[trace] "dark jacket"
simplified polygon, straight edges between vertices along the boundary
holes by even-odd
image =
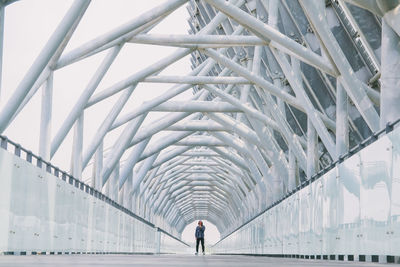
[[[197,238],[204,238],[204,236],[205,226],[203,225],[202,227],[198,226],[196,227],[195,236]]]

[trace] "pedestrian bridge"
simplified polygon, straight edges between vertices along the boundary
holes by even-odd
[[[374,266],[384,263],[400,263],[400,1],[316,0],[171,0],[160,2],[105,33],[97,34],[105,18],[95,22],[96,12],[111,13],[119,5],[118,18],[141,8],[138,3],[113,1],[101,6],[98,1],[75,0],[61,13],[52,1],[43,5],[54,15],[62,13],[26,71],[14,85],[12,80],[18,64],[24,69],[25,52],[15,40],[18,34],[29,36],[29,23],[37,23],[25,16],[38,6],[27,1],[0,0],[0,101],[0,266],[128,266],[332,266],[355,265]],[[194,256],[194,248],[182,239],[183,229],[195,220],[209,220],[222,233],[219,241],[207,247],[206,255]],[[175,26],[158,28],[182,8],[186,10],[189,34],[175,33]],[[150,53],[133,56],[138,47],[150,45],[155,54],[158,46],[176,50],[160,58]],[[183,75],[173,66],[179,60],[191,66]],[[88,27],[96,36],[84,42]]]
[[[316,267],[323,266],[335,267],[346,266],[361,266],[358,262],[347,263],[330,261],[316,261],[292,259],[274,258],[238,255],[234,256],[230,256],[214,255],[210,256],[176,255],[65,255],[61,256],[42,257],[38,256],[13,256],[0,258],[0,266],[12,266],[19,267],[30,266],[35,267],[46,266],[71,266],[71,263],[78,267],[91,266],[97,266],[101,267],[112,266],[168,266],[183,266],[204,267],[202,266],[221,267],[227,266],[236,267],[246,266],[253,267],[287,267],[295,265],[298,266]],[[373,263],[363,263],[362,265],[366,267],[377,266],[382,266],[384,265]]]

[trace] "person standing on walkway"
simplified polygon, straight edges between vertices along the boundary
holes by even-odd
[[[196,256],[198,253],[199,245],[200,241],[202,246],[203,255],[205,255],[204,237],[205,226],[204,226],[202,221],[199,221],[198,223],[198,227],[197,225],[195,233],[196,243]]]

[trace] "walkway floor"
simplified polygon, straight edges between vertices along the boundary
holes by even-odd
[[[288,266],[313,267],[325,266],[332,267],[355,266],[382,266],[383,264],[370,263],[348,262],[313,260],[302,260],[277,258],[246,256],[231,256],[209,255],[202,256],[188,255],[37,255],[35,256],[0,256],[0,267],[6,266],[19,267],[25,266],[44,267],[54,266],[59,267],[71,266],[75,267],[102,266],[106,267],[137,266],[179,266],[202,267],[214,266],[241,267],[257,267],[261,266],[274,267],[290,267]]]

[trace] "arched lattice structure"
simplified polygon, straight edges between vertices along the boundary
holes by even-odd
[[[400,76],[400,50],[398,46],[400,30],[399,1],[359,0],[296,1],[287,0],[169,0],[116,28],[66,53],[65,48],[90,4],[90,0],[75,0],[18,86],[0,111],[0,132],[3,133],[34,95],[42,91],[40,136],[38,153],[43,159],[51,161],[68,134],[74,134],[71,165],[71,174],[81,180],[84,170],[94,169],[88,182],[97,189],[107,193],[113,199],[153,223],[176,234],[180,234],[186,225],[196,219],[206,219],[214,223],[225,236],[270,206],[327,166],[338,160],[351,149],[400,116],[399,94]],[[50,133],[53,86],[53,73],[106,50],[104,58],[59,129]],[[175,52],[106,88],[97,88],[123,47],[130,43],[178,47]],[[183,5],[188,5],[190,31],[188,35],[152,34],[150,30],[172,12]],[[83,142],[84,114],[87,110],[117,94],[93,139]],[[133,109],[124,106],[139,83],[168,83],[175,84],[165,93]],[[170,76],[158,75],[164,68],[191,54],[192,70],[185,76]],[[118,128],[123,130],[107,152],[103,153],[105,139],[111,131]],[[168,112],[163,118],[148,124],[142,123],[150,112]],[[194,95],[186,101],[171,101],[174,97],[191,89]],[[15,1],[2,0],[0,4],[2,20],[7,6]],[[153,141],[152,136],[163,131],[167,131],[163,138]]]

